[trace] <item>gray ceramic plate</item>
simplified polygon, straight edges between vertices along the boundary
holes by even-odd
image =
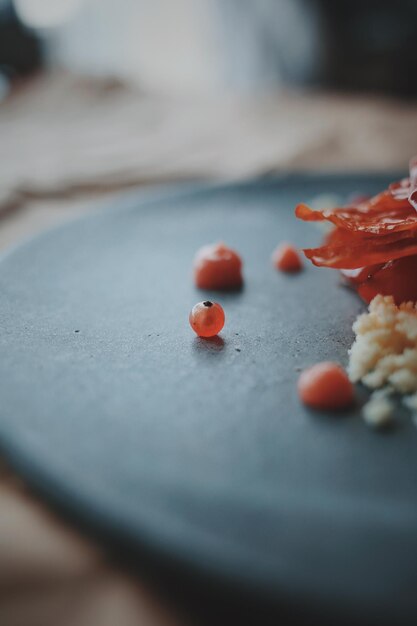
[[[417,624],[417,433],[409,421],[399,419],[399,427],[385,436],[369,432],[355,410],[342,416],[311,413],[299,404],[295,386],[299,370],[323,358],[345,362],[352,338],[351,325],[362,306],[354,293],[340,286],[337,272],[306,267],[303,273],[290,277],[275,272],[270,263],[271,252],[279,240],[289,240],[298,245],[317,243],[322,234],[313,226],[300,223],[292,216],[295,203],[327,191],[345,198],[353,192],[376,192],[392,178],[377,176],[292,176],[240,185],[180,190],[153,198],[130,195],[117,206],[38,237],[4,258],[0,266],[1,359],[0,364],[0,439],[4,451],[32,485],[72,516],[120,541],[134,553],[142,548],[190,568],[243,586],[273,599],[278,610],[311,624],[312,618],[367,623]],[[245,262],[245,288],[241,293],[218,295],[197,292],[191,281],[191,261],[198,246],[221,239],[239,250]],[[211,297],[221,301],[228,319],[220,340],[208,342],[196,338],[188,326],[188,313],[194,302]]]

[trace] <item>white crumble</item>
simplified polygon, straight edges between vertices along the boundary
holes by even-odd
[[[356,383],[360,381],[368,387],[374,389],[389,385],[396,391],[402,394],[415,394],[417,390],[417,306],[410,302],[396,306],[392,297],[377,295],[369,305],[369,311],[359,316],[353,325],[356,338],[349,352],[350,359],[347,372],[351,381]]]
[[[368,402],[364,406],[362,410],[362,415],[366,423],[373,428],[382,428],[390,424],[393,420],[394,405],[386,395],[378,395],[378,392],[374,392]]]

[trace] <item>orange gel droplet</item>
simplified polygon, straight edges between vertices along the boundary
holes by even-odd
[[[197,253],[194,260],[194,278],[196,286],[201,289],[218,290],[227,290],[238,289],[242,284],[242,261],[238,253],[222,243],[203,246]]]
[[[286,272],[297,272],[301,270],[303,266],[300,256],[297,250],[292,245],[287,243],[283,243],[277,247],[272,256],[272,261],[275,268],[281,271]]]
[[[207,338],[217,335],[223,328],[225,321],[225,316],[224,311],[220,304],[209,301],[204,301],[195,305],[189,315],[189,321],[192,328],[198,336]]]
[[[341,366],[333,362],[322,362],[316,364],[302,372],[298,381],[298,393],[300,398],[303,403],[315,409],[334,410],[346,408],[352,404],[354,399],[354,388],[347,375]]]

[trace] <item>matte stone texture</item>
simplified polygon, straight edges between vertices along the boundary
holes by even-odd
[[[314,621],[413,625],[417,623],[417,431],[406,415],[399,415],[397,428],[385,434],[371,433],[359,416],[359,406],[341,415],[313,412],[300,405],[295,387],[300,370],[320,360],[334,360],[346,365],[352,323],[363,306],[355,294],[341,285],[337,271],[314,268],[308,262],[298,275],[285,275],[274,270],[269,256],[282,239],[300,246],[319,243],[323,230],[294,219],[293,206],[324,192],[338,193],[343,200],[353,193],[373,193],[385,187],[391,176],[290,175],[275,179],[215,187],[172,189],[152,195],[129,194],[115,206],[40,236],[7,255],[0,264],[0,442],[9,459],[35,488],[73,517],[120,541],[140,557],[140,547],[187,568],[236,584],[271,599],[284,614],[308,625]],[[199,292],[192,283],[192,258],[201,245],[222,240],[239,251],[244,261],[245,288],[235,294]],[[226,312],[226,324],[220,336],[210,341],[197,338],[189,327],[188,314],[195,302],[208,299],[220,301]]]

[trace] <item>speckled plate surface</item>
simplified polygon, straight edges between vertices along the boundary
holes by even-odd
[[[346,363],[352,323],[362,306],[354,293],[340,286],[337,272],[307,266],[300,275],[289,277],[272,270],[269,254],[282,238],[300,245],[318,243],[322,233],[313,226],[297,222],[293,216],[294,205],[326,191],[344,199],[353,192],[376,192],[392,178],[381,176],[292,176],[238,185],[170,191],[155,198],[130,195],[113,207],[40,236],[3,258],[0,267],[0,442],[7,456],[31,484],[70,515],[121,541],[134,554],[144,547],[160,559],[174,559],[184,567],[229,580],[272,598],[277,611],[302,622],[415,624],[417,620],[417,433],[409,420],[400,419],[398,428],[383,436],[367,430],[355,409],[341,416],[312,413],[299,405],[295,387],[299,369],[326,358]],[[191,261],[198,246],[220,239],[239,250],[244,259],[245,287],[240,293],[219,295],[195,291],[191,278]],[[195,301],[214,297],[223,304],[228,318],[220,339],[208,343],[195,337],[188,325],[188,312]]]

